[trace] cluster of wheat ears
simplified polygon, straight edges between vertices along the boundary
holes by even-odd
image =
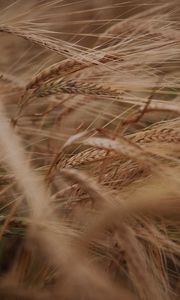
[[[178,1],[158,1],[128,1],[104,0],[98,1],[32,1],[0,1],[0,51],[1,55],[0,62],[0,299],[23,299],[102,300],[178,300],[180,295],[180,151],[180,30]]]

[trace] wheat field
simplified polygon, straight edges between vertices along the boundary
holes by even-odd
[[[178,300],[180,296],[180,21],[179,1],[154,0],[50,0],[0,0],[0,274],[0,299],[41,300],[81,300]]]

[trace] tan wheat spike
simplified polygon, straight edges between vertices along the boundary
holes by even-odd
[[[110,61],[115,58],[109,55],[105,55],[105,56],[97,61],[98,62],[95,61],[91,63],[80,61],[78,61],[74,59],[68,59],[64,61],[62,61],[50,67],[49,67],[38,74],[26,85],[26,89],[30,89],[38,87],[43,82],[56,77],[63,77],[74,73],[94,65],[98,65],[100,63],[105,63]]]
[[[37,75],[27,84],[26,89],[30,89],[38,87],[41,83],[54,77],[56,77],[60,76],[61,77],[70,74],[88,67],[88,65],[72,59],[68,59],[64,61],[63,61],[52,66],[44,70],[39,74]]]
[[[61,167],[73,167],[84,164],[94,162],[100,161],[104,159],[106,157],[107,151],[102,149],[98,149],[90,148],[75,155],[70,158],[63,161],[61,165]],[[110,153],[109,153],[108,157],[116,157],[117,155],[116,153],[112,152]]]
[[[107,151],[110,151],[110,154],[114,152],[114,156],[117,155],[125,155],[126,157],[133,158],[140,161],[147,162],[152,164],[153,162],[155,163],[147,154],[144,150],[137,146],[122,138],[116,141],[111,139],[105,138],[98,138],[90,137],[90,138],[83,140],[81,143],[87,146],[87,145],[92,147],[99,148],[103,150],[100,153],[94,152],[95,156],[95,159],[102,157],[106,157]],[[82,159],[82,161],[80,156],[77,157],[78,164],[80,164],[78,159],[80,159],[81,164],[83,162],[84,164],[84,159]],[[87,156],[92,149],[86,151],[85,156],[86,158]],[[70,164],[72,167],[72,164],[75,165],[75,162],[73,163],[71,158]],[[68,162],[64,163],[67,167]],[[93,158],[92,156],[91,160],[91,162]]]
[[[4,25],[0,25],[0,32],[2,32],[10,34],[15,35],[24,39],[32,42],[32,43],[37,45],[41,47],[61,55],[64,54],[65,56],[72,57],[72,55],[76,55],[75,54],[79,56],[79,51],[71,48],[73,47],[71,46],[65,45],[65,42],[58,45],[46,37],[38,36],[38,35],[31,32],[25,31],[22,29],[10,26]],[[108,61],[116,59],[117,58],[112,55],[108,55],[108,53],[106,56],[102,58],[101,63],[104,63]],[[97,56],[92,53],[89,57],[84,56],[84,61],[93,61],[97,59],[97,63],[100,60],[95,57]],[[80,54],[81,60],[82,58],[82,54]]]
[[[90,137],[81,142],[83,143],[82,144],[102,149],[109,151],[113,151],[116,153],[122,154],[126,156],[127,157],[132,158],[136,160],[145,162],[148,164],[154,165],[155,161],[151,158],[150,157],[149,153],[145,152],[143,149],[129,141],[123,138],[119,138],[116,140],[114,140],[106,138],[102,138]]]
[[[109,87],[104,87],[94,84],[96,83],[77,82],[73,80],[68,81],[63,78],[62,78],[55,81],[48,82],[42,85],[37,89],[35,90],[33,94],[38,97],[42,97],[50,95],[63,93],[68,94],[73,94],[90,95],[103,96],[118,97],[119,93],[115,90],[114,90]]]
[[[138,132],[135,134],[128,136],[133,142],[140,143],[162,142],[167,143],[180,143],[180,131],[178,127],[176,128],[175,128],[163,126],[159,128],[158,127],[140,132]]]
[[[2,25],[0,25],[0,32],[3,32],[15,35],[20,37],[26,40],[30,41],[34,44],[38,45],[46,49],[57,53],[60,54],[64,53],[65,54],[69,54],[69,50],[67,48],[63,47],[61,47],[50,41],[48,38],[40,37],[37,35],[24,31],[21,29],[10,26]]]
[[[53,161],[50,168],[48,172],[48,177],[49,177],[53,170],[58,164],[60,162],[63,155],[63,151],[68,147],[80,139],[85,138],[83,137],[89,136],[90,133],[92,133],[92,131],[86,132],[88,131],[84,131],[79,133],[78,133],[72,136],[71,135],[69,139],[67,139],[67,140],[61,148],[58,153],[53,160]]]
[[[141,143],[139,144],[155,142],[166,143],[180,143],[180,131],[178,128],[174,128],[166,126],[158,127],[160,128],[156,127],[156,128],[143,131],[130,135],[129,135],[125,137],[129,139],[135,143]],[[75,155],[70,158],[63,161],[62,164],[63,167],[74,167],[82,164],[91,163],[97,161],[103,160],[106,157],[107,151],[102,149],[98,149],[90,148]],[[118,156],[116,153],[110,152],[108,155],[109,158],[114,158]]]

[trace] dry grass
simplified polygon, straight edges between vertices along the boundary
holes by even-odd
[[[0,47],[0,240],[0,298],[5,299],[59,299],[156,300],[177,300],[180,296],[180,236],[179,232],[180,196],[180,99],[180,34],[178,1],[158,1],[141,1],[127,2],[112,0],[90,1],[21,1],[1,1],[0,34],[2,41]]]

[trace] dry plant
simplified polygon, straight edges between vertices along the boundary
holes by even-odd
[[[0,233],[0,299],[45,299],[150,300],[177,300],[180,296],[180,189],[180,30],[178,1],[126,1],[108,0],[92,1],[48,0],[39,1],[8,0],[0,2],[0,54]]]

